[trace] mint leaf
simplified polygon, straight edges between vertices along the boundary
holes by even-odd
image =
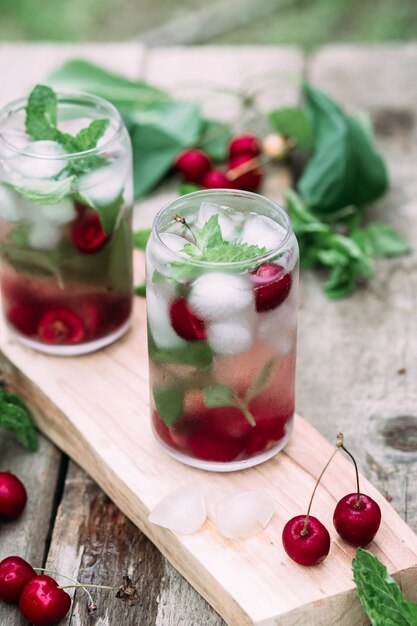
[[[411,245],[403,239],[390,225],[378,222],[375,222],[368,225],[363,231],[367,238],[374,255],[377,256],[398,256],[410,253],[411,251]]]
[[[206,406],[211,408],[216,407],[228,406],[232,406],[235,404],[234,397],[235,393],[233,389],[224,385],[220,384],[216,384],[208,387],[204,389],[204,398]]]
[[[105,119],[98,119],[92,121],[89,126],[85,128],[78,132],[74,139],[76,145],[79,151],[84,151],[89,150],[95,148],[99,140],[104,134],[109,125],[109,120]]]
[[[52,180],[48,180],[26,179],[18,184],[8,183],[14,190],[25,197],[32,203],[40,205],[54,205],[60,203],[72,190],[76,176],[70,176],[66,178],[58,181]]]
[[[144,251],[146,248],[147,242],[151,234],[151,229],[145,229],[134,232],[133,236],[134,246],[137,249]]]
[[[148,331],[148,348],[150,357],[156,364],[179,364],[193,366],[200,370],[209,369],[213,363],[213,353],[208,343],[204,342],[189,342],[186,347],[172,350],[162,349],[156,346],[155,342],[149,330]]]
[[[405,599],[398,585],[388,573],[387,569],[374,555],[367,551],[359,548],[352,562],[353,576],[357,587],[359,599],[371,622],[372,626],[417,626],[417,605]]]
[[[168,387],[156,384],[153,388],[153,395],[156,408],[159,416],[167,427],[171,426],[183,415],[183,393],[180,389],[173,387]]]
[[[181,183],[178,188],[178,192],[179,196],[181,196],[189,194],[202,189],[200,186],[189,183]]]
[[[269,113],[269,121],[274,131],[292,138],[296,140],[300,149],[308,151],[312,149],[314,144],[314,138],[312,128],[305,109],[293,107],[287,107],[274,110]]]
[[[122,192],[111,202],[105,205],[98,204],[89,196],[87,191],[82,191],[77,194],[82,203],[86,204],[95,210],[99,215],[102,228],[107,236],[111,235],[116,225],[120,210],[124,201]]]
[[[142,297],[146,297],[146,283],[145,281],[140,284],[134,287],[134,294],[137,296]]]
[[[198,260],[209,262],[223,263],[236,262],[243,262],[267,253],[267,248],[257,246],[243,243],[232,243],[224,241],[220,244],[209,249],[198,257]]]
[[[57,98],[55,93],[51,88],[44,85],[37,85],[30,94],[26,110],[26,117],[25,124],[27,133],[33,140],[56,140],[57,113]]]
[[[35,430],[30,411],[24,402],[15,394],[4,391],[4,389],[0,389],[0,426],[12,433],[22,446],[32,452],[37,450],[39,446],[37,435]]]
[[[201,229],[192,229],[195,237],[195,244],[203,254],[207,251],[220,245],[223,243],[223,239],[218,221],[220,217],[216,214],[211,216]]]
[[[252,383],[247,392],[245,398],[246,402],[249,402],[265,388],[269,384],[271,377],[275,361],[274,359],[269,359],[262,368],[256,380]]]

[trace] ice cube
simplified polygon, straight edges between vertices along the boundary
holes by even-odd
[[[66,224],[72,221],[76,216],[76,211],[72,202],[70,199],[67,198],[54,205],[31,205],[31,214],[30,219],[37,221],[38,219],[56,224]]]
[[[199,210],[196,222],[197,228],[202,228],[209,219],[214,215],[218,214],[218,221],[223,239],[229,241],[236,239],[237,233],[237,226],[227,211],[227,207],[225,207],[207,202],[203,202]]]
[[[147,275],[149,280],[152,280],[155,270],[162,272],[166,269],[167,265],[174,260],[169,251],[157,241],[153,241],[152,246],[148,246],[146,252],[146,261]],[[175,252],[180,252],[187,243],[190,243],[184,238],[176,234],[164,232],[160,234],[160,238],[166,246]],[[164,283],[160,283],[160,287],[166,296],[174,294],[175,286],[167,279]]]
[[[250,215],[245,222],[240,240],[244,243],[261,247],[264,247],[270,250],[278,248],[286,236],[286,230],[280,225],[275,222],[269,217],[261,215]]]
[[[22,218],[23,214],[19,196],[12,189],[2,185],[0,185],[0,218],[5,221],[10,223],[19,221]]]
[[[176,349],[186,346],[186,342],[180,337],[177,334],[172,327],[169,312],[169,301],[162,292],[157,292],[153,289],[149,288],[146,295],[147,313],[148,321],[154,342],[160,348],[169,350]]]
[[[222,355],[232,355],[239,354],[250,349],[253,343],[254,337],[253,329],[251,321],[244,314],[240,314],[222,321],[209,323],[206,328],[208,343],[215,353]]]
[[[78,181],[78,185],[80,193],[87,203],[95,207],[100,207],[108,205],[115,201],[122,193],[129,173],[129,163],[127,159],[121,159],[92,171],[79,177]]]
[[[55,224],[38,220],[31,228],[28,237],[29,245],[33,248],[41,250],[49,250],[55,248],[59,242],[61,235],[60,228]]]
[[[262,493],[254,491],[242,491],[224,499],[216,506],[216,522],[219,532],[225,537],[236,540],[246,539],[258,533],[265,528],[271,519],[274,513],[274,503],[270,497]]]
[[[290,293],[284,302],[275,309],[258,314],[259,325],[258,328],[258,337],[263,341],[275,352],[280,356],[284,356],[290,352],[295,346],[296,340],[297,318],[297,307],[298,303],[297,292],[297,285],[293,283]]]
[[[176,532],[183,534],[191,534],[196,532],[204,523],[207,516],[203,490],[198,484],[191,483],[181,487],[170,493],[162,500],[158,503],[148,516],[149,521],[155,524]]]
[[[254,309],[254,300],[250,282],[247,277],[228,273],[213,272],[201,276],[193,283],[189,297],[189,304],[194,313],[200,318],[206,321],[219,321],[232,316],[246,309]]]
[[[63,171],[67,164],[65,158],[60,159],[42,158],[42,156],[50,157],[54,156],[58,157],[65,154],[65,150],[58,142],[47,140],[33,141],[24,147],[24,151],[35,155],[39,155],[39,158],[26,156],[21,153],[11,158],[8,162],[13,173],[25,178],[46,179],[55,177]]]

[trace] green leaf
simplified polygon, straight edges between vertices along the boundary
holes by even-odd
[[[188,342],[186,346],[181,348],[172,350],[162,349],[157,346],[148,328],[148,346],[150,358],[157,364],[177,364],[193,366],[200,370],[209,369],[213,363],[213,353],[208,343],[204,342]]]
[[[8,183],[14,190],[25,197],[32,203],[40,205],[54,205],[60,203],[66,196],[70,194],[74,186],[75,176],[70,176],[61,180],[48,180],[26,179],[18,184]]]
[[[357,587],[359,599],[371,622],[372,626],[417,626],[417,604],[406,600],[397,584],[389,574],[385,566],[374,555],[367,551],[359,548],[352,563],[353,575]]]
[[[214,407],[231,406],[235,405],[235,401],[234,399],[235,393],[233,389],[224,385],[220,384],[216,384],[208,387],[203,390],[204,395],[204,399],[206,406],[212,408]]]
[[[134,246],[135,248],[140,250],[145,251],[147,243],[152,231],[151,229],[145,229],[134,232],[133,236]]]
[[[294,138],[297,142],[300,149],[307,151],[313,149],[314,139],[312,128],[305,109],[293,107],[287,107],[274,110],[269,113],[269,120],[273,130],[281,134]]]
[[[319,90],[305,83],[303,89],[307,110],[314,132],[314,152],[301,177],[298,185],[302,195],[313,210],[324,212],[333,212],[349,205],[360,205],[373,201],[384,193],[388,185],[388,177],[384,162],[373,146],[368,135],[358,121],[351,116],[346,115],[335,101]]]
[[[197,147],[203,150],[216,162],[221,162],[226,161],[228,145],[233,135],[228,125],[218,121],[209,119],[205,119],[202,123],[200,136],[198,142]]]
[[[375,222],[368,225],[366,229],[363,229],[362,234],[366,236],[370,246],[375,256],[398,256],[410,253],[412,248],[409,243],[404,240],[390,225],[378,222]]]
[[[57,111],[57,98],[55,93],[50,87],[43,85],[37,85],[30,94],[26,109],[26,118],[25,122],[27,134],[34,140],[56,140]]]
[[[188,147],[195,144],[200,132],[201,124],[200,110],[198,106],[192,103],[180,102],[168,102],[156,105],[145,111],[137,111],[132,115],[130,128],[134,159],[134,175],[135,197],[140,197],[153,188],[165,175],[172,166],[179,152]]]
[[[175,423],[183,414],[183,403],[184,399],[182,390],[174,387],[169,387],[157,384],[153,386],[153,395],[156,409],[160,418],[161,418],[165,425],[169,427]]]
[[[256,257],[261,256],[267,253],[267,248],[262,248],[258,246],[254,245],[240,243],[236,244],[225,241],[214,247],[210,248],[198,258],[199,260],[218,263],[244,262]]]
[[[269,359],[264,365],[255,381],[251,385],[248,390],[245,397],[246,402],[249,402],[263,390],[270,382],[275,361],[274,359]]]
[[[201,229],[193,229],[196,242],[195,244],[199,249],[203,253],[222,244],[223,240],[219,223],[219,214],[213,214]]]
[[[104,134],[109,125],[109,119],[96,119],[91,122],[87,127],[79,131],[74,140],[76,144],[79,151],[83,151],[92,149],[96,147],[98,141]]]
[[[198,191],[202,189],[200,186],[189,183],[181,183],[179,186],[178,190],[179,196],[188,195],[186,194],[192,193],[196,191]]]
[[[10,393],[0,389],[0,426],[12,433],[22,446],[28,450],[33,452],[37,450],[39,446],[37,435],[35,430],[30,411],[24,402],[16,394]]]
[[[82,203],[86,204],[95,210],[99,216],[101,225],[106,235],[108,236],[112,234],[117,223],[119,214],[124,202],[123,191],[111,202],[105,205],[98,204],[94,199],[90,197],[87,190],[78,191],[78,196]]]
[[[146,297],[146,283],[145,281],[140,284],[134,287],[134,292],[136,296],[142,297]]]

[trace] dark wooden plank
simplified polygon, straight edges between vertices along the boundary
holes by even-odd
[[[337,302],[329,302],[321,293],[321,278],[317,273],[303,272],[298,361],[298,410],[312,421],[325,435],[332,438],[339,429],[345,431],[347,443],[359,457],[363,471],[377,486],[391,498],[395,507],[413,528],[417,530],[417,389],[415,383],[417,376],[417,258],[415,250],[412,255],[392,260],[380,260],[377,264],[377,273],[368,286],[350,298]],[[335,46],[319,50],[309,63],[309,78],[317,85],[327,90],[350,109],[363,109],[369,113],[376,126],[378,144],[387,161],[391,179],[391,191],[369,211],[372,217],[393,224],[414,246],[417,239],[417,210],[415,174],[417,167],[416,121],[417,105],[417,87],[414,79],[417,56],[417,45],[379,47]]]

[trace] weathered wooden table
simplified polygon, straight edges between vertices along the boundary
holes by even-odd
[[[367,288],[340,302],[328,302],[321,292],[321,278],[317,273],[303,272],[299,338],[297,410],[333,441],[336,431],[343,430],[365,473],[388,498],[413,528],[417,530],[417,269],[415,254],[398,259],[378,262],[378,272]],[[308,58],[295,48],[231,47],[172,48],[146,50],[136,43],[96,45],[0,45],[1,104],[26,93],[34,83],[44,81],[48,73],[63,60],[75,56],[88,58],[135,78],[140,76],[177,92],[193,81],[236,87],[252,82],[256,75],[264,74],[262,104],[265,108],[298,102],[299,92],[296,82],[288,80],[288,75],[305,73],[313,82],[326,89],[349,108],[369,111],[375,125],[378,144],[387,159],[391,176],[391,192],[371,210],[374,215],[393,224],[411,243],[417,242],[417,85],[415,70],[417,63],[417,45],[372,47],[344,46],[325,47]],[[43,437],[38,454],[26,453],[3,432],[0,436],[0,469],[10,469],[22,477],[29,489],[29,504],[22,520],[0,527],[0,558],[17,553],[34,563],[96,584],[117,584],[127,572],[138,583],[140,602],[130,608],[105,591],[94,593],[99,607],[95,619],[86,616],[84,596],[78,592],[71,613],[63,623],[73,626],[88,624],[134,626],[219,625],[224,622],[84,473]],[[161,204],[174,195],[173,187],[168,185],[137,206],[136,225],[145,227]],[[0,605],[0,626],[16,626],[24,623],[15,610]],[[212,114],[231,118],[230,103],[214,97],[209,104]],[[275,199],[282,182],[272,175],[262,191]],[[273,82],[267,75],[277,73]]]

